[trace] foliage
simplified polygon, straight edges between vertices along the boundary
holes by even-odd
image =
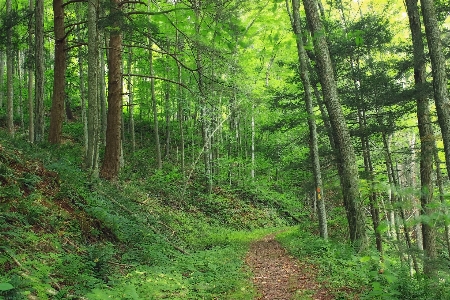
[[[434,278],[425,278],[418,274],[412,277],[410,273],[410,267],[401,263],[391,256],[385,256],[382,260],[375,249],[369,249],[357,254],[351,246],[336,242],[322,240],[311,234],[308,226],[303,225],[300,227],[296,227],[277,236],[277,239],[295,256],[319,266],[320,272],[319,279],[334,292],[336,299],[352,299],[356,295],[360,295],[361,299],[436,299],[444,299],[450,290],[449,277],[444,273],[440,274],[441,280],[438,284]]]

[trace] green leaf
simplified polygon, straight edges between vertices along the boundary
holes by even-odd
[[[6,291],[10,290],[14,288],[14,286],[9,283],[5,282],[1,282],[3,283],[0,283],[0,291]]]
[[[364,263],[370,261],[371,259],[371,257],[369,256],[365,256],[360,258],[360,262]]]

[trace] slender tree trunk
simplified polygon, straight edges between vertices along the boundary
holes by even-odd
[[[66,62],[65,41],[66,41],[64,25],[64,11],[63,0],[53,0],[54,20],[55,47],[54,70],[54,77],[53,92],[51,112],[50,126],[48,139],[51,144],[61,144],[62,130],[64,114],[65,86],[65,76]]]
[[[198,72],[198,83],[200,102],[200,111],[201,127],[203,146],[203,157],[205,173],[206,188],[206,192],[211,195],[212,191],[212,185],[211,162],[210,156],[211,152],[210,121],[207,106],[206,95],[204,89],[203,61],[200,47],[197,47],[197,51],[195,59]],[[195,17],[195,31],[198,37],[200,35],[200,25],[201,2],[200,0],[196,0],[194,4]]]
[[[17,54],[17,77],[19,82],[18,91],[18,96],[19,102],[17,106],[17,115],[19,115],[20,119],[20,126],[24,132],[25,130],[24,122],[23,93],[23,85],[24,75],[23,64],[24,64],[22,51],[19,50]]]
[[[158,111],[155,90],[155,80],[153,77],[154,75],[153,60],[152,42],[149,38],[149,58],[150,76],[153,76],[150,80],[151,88],[152,110],[153,114],[154,140],[155,138],[156,161],[158,169],[162,169],[162,159],[159,132]]]
[[[43,140],[45,127],[44,116],[44,47],[44,0],[36,0],[35,15],[35,131],[34,142],[40,142]]]
[[[79,74],[79,89],[81,101],[81,116],[83,128],[84,153],[85,161],[88,155],[89,140],[88,123],[88,117],[86,99],[89,97],[86,97],[85,81],[84,62],[84,58],[85,54],[83,53],[81,48],[79,48],[78,51]],[[81,39],[79,42],[81,43]]]
[[[170,130],[170,88],[168,84],[166,84],[164,89],[165,109],[165,138],[166,136],[165,145],[165,151],[164,156],[167,160],[168,159],[170,152],[170,143],[171,139]],[[167,72],[167,78],[170,72]]]
[[[4,96],[4,52],[0,51],[0,109],[3,108]]]
[[[178,61],[177,63],[178,75],[178,82],[179,84],[177,88],[178,99],[177,103],[178,117],[178,123],[180,135],[180,141],[181,163],[181,169],[184,175],[185,169],[185,154],[184,127],[184,120],[183,105],[184,101],[183,100],[183,96],[181,87],[182,83],[182,72],[181,65]]]
[[[101,130],[100,128],[101,137],[100,139],[102,146],[106,146],[106,139],[107,117],[106,93],[105,72],[105,53],[101,48],[99,52],[100,68],[98,81],[99,83],[99,98],[101,110]],[[103,30],[99,30],[99,45],[103,44],[105,39],[104,38],[104,34]]]
[[[359,194],[359,182],[356,156],[351,141],[350,136],[338,97],[336,84],[330,56],[323,26],[319,16],[316,1],[312,0],[303,0],[304,7],[313,38],[314,47],[316,55],[324,99],[328,112],[333,131],[334,140],[337,148],[338,170],[340,175],[344,205],[346,210],[349,229],[350,239],[358,249],[364,246],[366,242],[365,223],[365,219],[362,210]]]
[[[105,154],[100,173],[100,177],[107,179],[116,179],[120,170],[121,146],[121,126],[122,104],[122,74],[121,70],[122,60],[122,33],[119,27],[119,20],[120,0],[111,0],[111,17],[116,21],[110,34],[108,64],[108,105],[107,122],[106,139]]]
[[[134,95],[132,77],[131,75],[132,71],[132,47],[129,47],[128,52],[128,57],[127,70],[128,74],[130,74],[128,77],[128,95],[129,99],[128,103],[129,107],[129,121],[130,123],[129,130],[131,137],[131,142],[132,150],[133,154],[135,152],[136,144],[135,134],[134,113]]]
[[[380,223],[379,210],[378,204],[377,195],[374,188],[374,175],[371,155],[369,139],[366,128],[367,126],[366,114],[364,108],[358,108],[358,119],[359,127],[361,134],[361,146],[363,154],[365,175],[366,179],[370,183],[369,202],[370,209],[372,222],[373,227],[375,236],[377,249],[381,255],[383,253],[382,240],[381,233],[377,230]],[[355,83],[356,92],[359,96],[359,89]]]
[[[300,20],[300,4],[299,0],[292,0],[292,15],[290,13],[293,30],[296,36],[297,48],[297,52],[300,65],[300,75],[305,92],[305,104],[308,115],[309,137],[309,144],[315,187],[315,201],[318,213],[320,236],[327,240],[328,234],[326,213],[321,172],[317,133],[315,118],[313,108],[313,99],[311,91],[312,87],[310,82],[308,68],[308,58],[303,44]],[[289,8],[288,0],[286,0],[286,6]]]
[[[436,168],[436,180],[439,192],[439,196],[441,204],[443,204],[444,209],[443,210],[443,215],[448,215],[448,210],[445,205],[445,196],[444,198],[445,193],[442,174],[441,171],[441,162],[438,154],[438,150],[436,146],[435,145],[433,151],[435,160]],[[447,248],[448,255],[450,255],[450,227],[447,220],[446,222],[445,220],[444,227],[445,225],[445,230],[444,237]]]
[[[99,49],[97,25],[97,12],[99,1],[88,1],[88,139],[86,161],[86,166],[92,173],[93,177],[98,177],[99,167],[98,159],[99,155],[99,106],[98,93],[99,89],[98,84],[99,62]]]
[[[434,211],[429,208],[429,204],[433,201],[433,182],[432,178],[433,166],[433,156],[435,141],[430,114],[428,98],[422,91],[425,87],[426,81],[426,63],[421,25],[417,0],[405,0],[412,37],[414,60],[414,71],[415,87],[417,91],[417,113],[419,132],[421,144],[420,165],[421,191],[420,199],[422,208],[421,215],[431,215]],[[433,41],[433,36],[435,29],[429,28],[435,25],[430,19],[432,12],[430,7],[422,7],[426,27],[428,27],[430,54],[438,57],[432,58],[433,73],[436,104],[437,110],[439,115],[450,112],[449,110],[443,111],[441,105],[438,109],[438,102],[446,101],[447,105],[449,104],[448,98],[445,94],[444,88],[439,86],[439,82],[445,74],[445,70],[439,70],[440,59],[438,53],[440,50],[438,45],[431,46],[430,43],[440,43],[440,41]],[[424,272],[430,276],[433,272],[433,268],[429,261],[435,259],[437,255],[435,242],[436,234],[435,230],[430,224],[422,223],[423,243],[423,247],[427,258],[425,261]],[[442,135],[446,135],[450,138],[449,116],[447,114],[443,120],[441,115],[439,121],[441,125]],[[424,0],[421,5],[429,6],[434,4]],[[443,132],[446,127],[448,132]],[[441,97],[447,97],[446,100]],[[447,160],[450,157],[446,155]],[[447,144],[447,152],[449,145]]]
[[[30,33],[29,35],[28,42],[29,46],[27,71],[28,71],[28,83],[27,87],[28,91],[27,90],[28,100],[27,98],[28,106],[29,117],[28,132],[28,138],[30,143],[34,143],[35,129],[34,131],[35,126],[34,122],[34,94],[33,96],[34,88],[34,69],[32,63],[31,56],[32,50],[34,47],[34,22],[30,22],[29,28],[28,29]],[[29,0],[30,11],[34,10],[34,0]],[[0,71],[0,76],[3,76],[1,69]],[[2,63],[1,58],[0,60],[0,66]],[[0,90],[2,85],[0,83]]]
[[[446,161],[447,175],[450,179],[450,103],[446,70],[446,61],[442,49],[442,44],[440,36],[440,32],[437,19],[437,15],[435,11],[435,5],[433,0],[420,0],[427,41],[430,55],[433,79],[434,97],[438,118],[438,122],[441,130],[444,147]],[[431,244],[430,248],[426,250],[430,256],[434,256],[436,251]]]
[[[7,126],[9,134],[13,137],[15,133],[14,122],[14,118],[13,95],[13,59],[12,36],[14,27],[12,27],[7,30],[6,35],[6,58],[7,80],[6,84],[7,108]],[[11,0],[6,0],[6,12],[8,15],[12,13],[12,4]]]
[[[254,100],[252,100],[252,104],[251,121],[251,177],[254,182],[255,176],[255,165],[256,167],[255,158],[255,107]]]

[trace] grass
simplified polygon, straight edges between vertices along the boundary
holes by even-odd
[[[250,280],[251,275],[243,262],[250,242],[289,224],[277,210],[261,203],[255,204],[230,191],[220,189],[213,196],[205,196],[192,185],[184,198],[179,197],[180,176],[176,169],[168,169],[139,178],[132,172],[124,172],[121,179],[114,183],[90,179],[81,166],[80,159],[82,151],[69,141],[58,148],[47,145],[31,145],[17,138],[12,140],[0,132],[0,236],[0,299],[172,299],[252,299],[256,296]]]

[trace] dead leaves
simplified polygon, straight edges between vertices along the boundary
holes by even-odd
[[[284,300],[291,299],[296,295],[309,295],[309,299],[328,300],[334,298],[315,280],[316,272],[314,266],[301,262],[290,256],[282,246],[274,239],[274,235],[270,235],[262,240],[257,241],[252,244],[246,258],[246,262],[250,267],[254,275],[253,282],[260,294],[259,299],[282,299]]]

